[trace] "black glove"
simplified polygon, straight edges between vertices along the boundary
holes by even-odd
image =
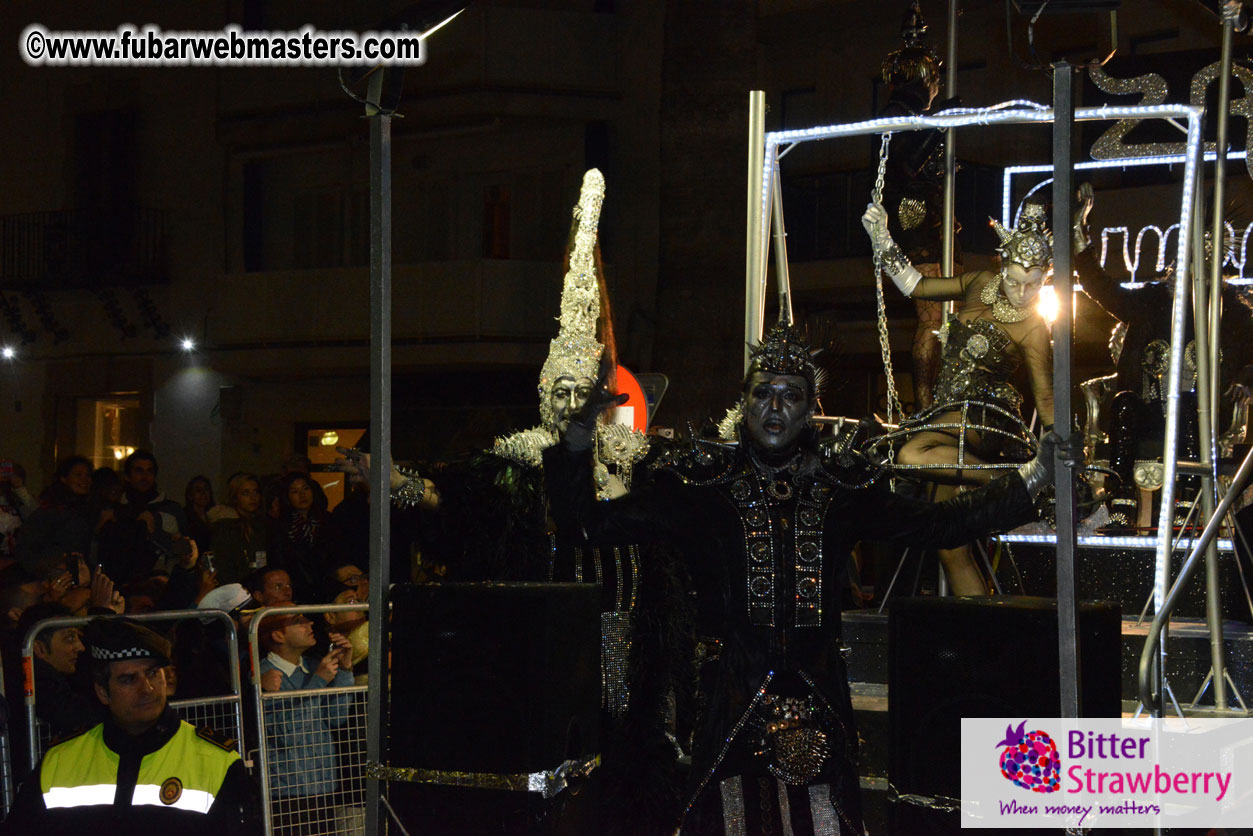
[[[563,441],[570,451],[583,451],[591,449],[595,444],[596,429],[601,413],[625,403],[629,396],[625,394],[618,395],[610,392],[606,384],[611,367],[608,361],[602,357],[599,367],[598,378],[588,399],[578,411],[571,416]]]
[[[1029,494],[1034,498],[1045,486],[1054,483],[1056,454],[1060,452],[1063,463],[1067,468],[1073,468],[1083,462],[1083,438],[1081,433],[1072,433],[1065,441],[1054,431],[1049,431],[1040,440],[1035,458],[1018,469]]]

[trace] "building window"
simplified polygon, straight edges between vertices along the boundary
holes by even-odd
[[[485,191],[484,220],[484,241],[483,254],[486,259],[506,259],[510,258],[511,214],[512,191],[509,185],[493,185],[487,187]]]
[[[77,415],[76,450],[84,451],[91,460],[94,468],[107,467],[117,469],[130,453],[143,446],[144,439],[141,427],[140,401],[137,396],[113,396],[105,398],[82,398],[78,400]]]
[[[293,197],[293,266],[297,269],[367,266],[369,257],[369,199],[367,190],[342,187],[301,193]]]

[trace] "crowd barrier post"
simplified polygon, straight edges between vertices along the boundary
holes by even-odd
[[[319,820],[320,832],[346,836],[364,834],[366,779],[365,773],[366,713],[367,686],[329,687],[295,691],[263,692],[261,685],[260,626],[267,617],[287,615],[314,615],[343,612],[369,612],[368,604],[295,605],[261,608],[254,613],[248,628],[249,661],[257,728],[258,774],[266,836],[276,833],[275,819],[285,817],[276,811],[277,802],[286,797],[301,814]],[[336,742],[350,744],[348,752],[333,749],[334,790],[306,795],[280,796],[270,774],[281,759],[290,761],[294,769],[274,776],[291,782],[298,788],[323,778],[332,753],[324,739],[309,743],[309,738],[331,735],[322,725],[333,719],[344,732],[335,737]],[[285,733],[301,737],[305,745],[290,746],[281,739]],[[279,822],[278,829],[290,833],[300,833],[299,825]],[[344,770],[339,767],[356,755],[361,760],[355,769]],[[348,787],[339,786],[339,774],[349,772]],[[351,803],[359,796],[360,805]]]

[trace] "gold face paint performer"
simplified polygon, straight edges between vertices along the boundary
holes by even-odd
[[[664,740],[666,705],[672,683],[664,671],[681,669],[685,649],[673,639],[677,630],[657,612],[681,596],[670,562],[656,555],[646,562],[636,541],[624,540],[586,549],[553,531],[544,484],[543,452],[557,443],[592,391],[602,359],[613,365],[610,330],[598,270],[597,227],[605,190],[603,175],[593,168],[584,175],[561,298],[559,330],[540,373],[538,389],[541,424],[497,438],[493,447],[425,476],[413,470],[392,468],[392,504],[402,509],[422,508],[418,524],[424,559],[447,565],[449,580],[594,582],[602,589],[601,658],[604,757],[599,776],[603,785],[601,833],[649,832],[653,818],[672,808],[674,747]],[[600,423],[596,426],[594,465],[587,482],[599,500],[622,496],[631,488],[633,474],[650,450],[649,437],[624,425]],[[352,459],[341,466],[359,473],[369,460],[362,453],[340,450]],[[654,756],[657,751],[669,755],[669,763]],[[650,625],[647,631],[636,630],[640,622]]]
[[[1007,462],[1021,462],[1032,455],[1033,441],[1020,417],[1021,395],[1010,381],[1015,372],[1025,364],[1038,411],[1046,433],[1053,425],[1052,353],[1048,324],[1035,309],[1035,301],[1052,265],[1051,235],[1046,228],[1044,207],[1036,203],[1024,206],[1017,228],[1010,231],[993,221],[999,240],[1000,271],[973,271],[955,277],[927,278],[916,270],[890,235],[885,209],[872,203],[861,219],[886,272],[906,297],[963,302],[963,308],[940,331],[944,350],[935,390],[935,405],[902,425],[901,429],[872,443],[870,453],[881,452],[878,444],[906,438],[896,456],[897,466],[920,471],[933,479],[986,485]],[[983,595],[987,588],[967,549],[940,554],[953,589],[959,595]],[[953,490],[943,484],[937,492],[937,500]]]

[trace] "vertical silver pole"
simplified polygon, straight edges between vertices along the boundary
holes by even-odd
[[[1173,523],[1175,503],[1175,481],[1178,469],[1177,440],[1179,428],[1179,395],[1185,338],[1185,322],[1191,272],[1195,268],[1192,257],[1193,218],[1198,205],[1198,176],[1203,158],[1201,144],[1201,108],[1193,107],[1188,117],[1187,156],[1181,205],[1179,244],[1175,285],[1171,308],[1171,351],[1163,394],[1166,399],[1166,414],[1163,453],[1163,474],[1157,532],[1156,561],[1153,592],[1154,614],[1160,613],[1165,603],[1169,581],[1171,556],[1173,549]],[[1158,645],[1156,677],[1158,700],[1152,708],[1154,716],[1162,716],[1162,702],[1164,698],[1164,677],[1167,650],[1165,636]]]
[[[945,173],[942,218],[942,237],[941,266],[943,275],[952,276],[955,271],[955,243],[954,239],[956,144],[956,128],[948,128],[945,139],[944,169]],[[945,96],[951,99],[957,95],[957,28],[959,0],[949,0],[946,65],[945,70],[946,81]],[[947,301],[943,307],[946,316],[955,310],[955,304]]]
[[[370,298],[371,329],[370,352],[371,379],[370,390],[370,420],[371,456],[369,522],[370,551],[369,642],[373,652],[369,654],[368,671],[370,685],[367,706],[367,760],[371,763],[384,763],[386,755],[383,748],[386,699],[387,630],[389,622],[386,601],[389,585],[390,532],[391,392],[392,290],[390,113],[376,113],[370,120],[370,235],[371,239]],[[369,836],[380,836],[385,832],[381,814],[379,780],[371,778],[367,782],[366,831]]]
[[[765,128],[765,91],[753,90],[749,94],[747,196],[746,286],[745,293],[745,341],[744,356],[745,372],[748,368],[750,346],[760,340],[763,329],[764,309],[762,265],[762,244],[766,222],[763,207],[763,191],[766,184],[762,181],[764,160]]]
[[[1218,435],[1218,400],[1222,394],[1219,390],[1220,322],[1222,302],[1222,258],[1225,228],[1222,219],[1225,202],[1225,176],[1230,107],[1234,28],[1243,8],[1242,3],[1237,0],[1223,0],[1222,7],[1223,26],[1221,43],[1217,118],[1216,123],[1216,152],[1212,229],[1215,257],[1209,273],[1211,290],[1209,315],[1212,340],[1209,347],[1211,378],[1211,414],[1214,418],[1213,437]]]
[[[1197,364],[1197,389],[1200,463],[1208,469],[1202,479],[1201,511],[1203,518],[1210,519],[1215,511],[1217,478],[1215,468],[1219,388],[1220,323],[1222,296],[1222,265],[1225,254],[1225,229],[1223,213],[1225,201],[1225,173],[1228,135],[1234,18],[1225,12],[1223,18],[1216,131],[1216,152],[1211,233],[1213,254],[1208,264],[1209,298],[1206,306],[1205,279],[1200,268],[1204,262],[1198,262],[1195,278],[1194,321]],[[1215,708],[1224,711],[1227,706],[1217,543],[1212,540],[1206,551],[1206,611],[1209,634]]]
[[[794,323],[790,283],[781,191],[781,170],[776,166],[773,171],[772,182],[772,227],[773,231],[777,289],[779,300],[780,319],[790,325]]]
[[[1073,308],[1072,227],[1073,187],[1074,67],[1064,61],[1054,65],[1053,184],[1054,281],[1060,312],[1053,328],[1054,356],[1054,429],[1064,440],[1073,434],[1071,391],[1073,334]],[[1078,613],[1076,602],[1074,563],[1076,544],[1074,483],[1072,472],[1063,464],[1059,452],[1056,459],[1057,597],[1061,717],[1080,717],[1080,705]]]

